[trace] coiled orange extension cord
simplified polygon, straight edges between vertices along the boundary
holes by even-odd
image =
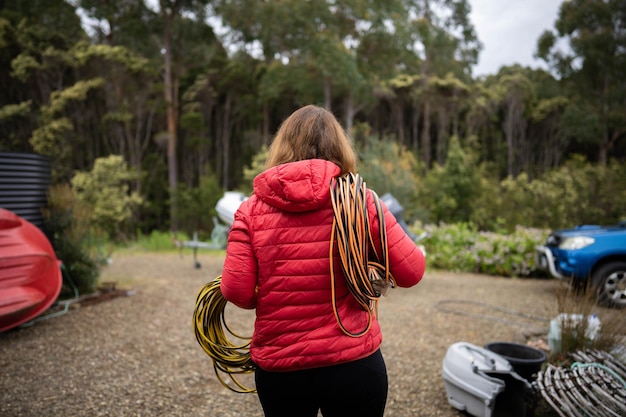
[[[331,197],[334,213],[334,218],[329,251],[331,262],[331,288],[333,309],[338,323],[342,331],[347,335],[353,337],[360,337],[369,331],[373,318],[377,313],[378,301],[381,295],[386,294],[389,287],[395,287],[396,282],[389,270],[388,257],[388,247],[384,215],[379,198],[374,191],[370,190],[375,202],[377,213],[381,252],[377,253],[371,231],[367,206],[367,190],[365,182],[358,174],[350,173],[335,179],[331,183]],[[369,314],[369,319],[366,328],[359,332],[353,332],[345,328],[338,313],[335,287],[334,260],[334,252],[336,240],[342,269],[349,290],[358,302]]]

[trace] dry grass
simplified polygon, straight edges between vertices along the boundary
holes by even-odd
[[[594,290],[587,288],[575,288],[562,281],[555,289],[555,308],[550,317],[562,317],[560,332],[561,348],[559,352],[553,352],[549,361],[556,364],[568,361],[568,354],[581,350],[594,349],[610,352],[624,344],[626,336],[626,322],[624,318],[624,311],[619,309],[605,308],[597,305]],[[592,324],[594,315],[600,321],[599,331],[595,332]]]

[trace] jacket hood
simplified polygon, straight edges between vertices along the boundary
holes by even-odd
[[[317,159],[311,159],[278,165],[263,172],[254,179],[254,194],[264,202],[283,211],[296,212],[303,212],[317,209],[325,205],[330,198],[330,183],[332,178],[337,177],[340,173],[340,168],[335,164],[329,161]]]

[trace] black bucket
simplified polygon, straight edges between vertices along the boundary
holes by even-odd
[[[42,209],[47,208],[48,203],[47,196],[48,188],[51,183],[51,166],[48,158],[38,154],[11,152],[0,152],[0,207],[10,211],[30,222],[43,230],[44,222]]]
[[[532,347],[520,344],[504,342],[493,342],[485,345],[484,348],[499,355],[508,361],[518,375],[531,382],[533,381],[533,375],[538,373],[547,358],[545,352]]]

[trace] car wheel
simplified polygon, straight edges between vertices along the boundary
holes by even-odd
[[[592,283],[597,295],[598,304],[611,307],[626,308],[626,262],[611,262],[599,268],[592,276]]]

